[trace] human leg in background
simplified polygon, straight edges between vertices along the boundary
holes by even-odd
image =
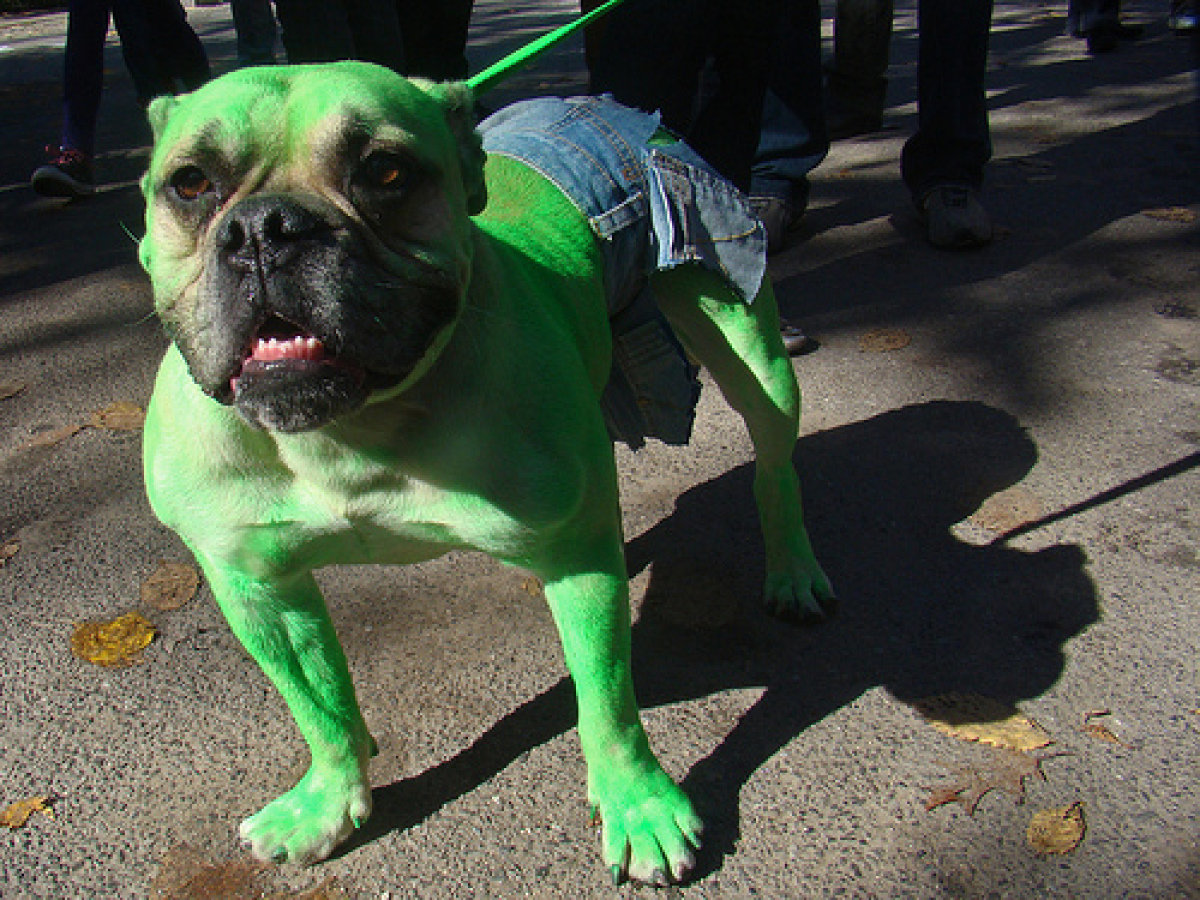
[[[468,67],[465,51],[472,9],[474,0],[442,0],[436,3],[429,3],[424,0],[396,0],[396,9],[403,38],[406,73],[441,81],[466,79]]]
[[[983,182],[984,168],[992,153],[984,86],[992,9],[992,0],[921,0],[919,7],[918,130],[904,145],[901,160],[902,176],[925,220],[929,239],[935,246],[951,249],[981,246],[991,241],[993,230],[991,219],[978,197]]]
[[[237,38],[237,52],[239,66],[260,65],[269,65],[275,62],[275,49],[278,33],[278,28],[270,0],[229,0]]]
[[[893,0],[838,0],[836,5],[833,59],[828,67],[826,80],[828,104],[827,117],[828,134],[832,141],[880,130],[885,105],[890,46],[893,26]]]
[[[275,4],[283,43],[289,63],[327,62],[348,59],[359,59],[384,65],[398,72],[404,72],[403,43],[394,3],[390,0],[276,0]]]
[[[821,17],[819,0],[797,0],[780,7],[771,49],[759,140],[752,168],[751,200],[768,230],[770,248],[777,251],[786,243],[787,232],[797,226],[806,209],[809,191],[808,175],[825,157],[829,148],[822,97],[821,36]]]
[[[103,85],[103,55],[110,13],[108,0],[73,0],[69,5],[67,33],[64,55],[63,98],[63,122],[58,148],[50,148],[51,159],[34,171],[31,180],[33,188],[44,196],[75,198],[90,195],[95,189],[92,161],[98,112]]]

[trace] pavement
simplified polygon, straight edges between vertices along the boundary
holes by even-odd
[[[636,674],[648,733],[666,767],[687,786],[709,824],[697,879],[662,895],[700,898],[865,897],[1200,898],[1200,227],[1200,154],[1190,42],[1167,31],[1162,0],[1124,3],[1126,20],[1146,24],[1144,38],[1096,59],[1063,33],[1065,3],[997,1],[988,84],[995,151],[983,199],[998,221],[998,239],[982,251],[950,253],[928,247],[898,176],[899,149],[916,122],[914,4],[899,2],[885,131],[837,145],[814,175],[811,205],[797,238],[770,263],[783,309],[822,344],[794,362],[806,399],[799,451],[810,532],[842,602],[835,622],[802,631],[775,623],[758,608],[762,557],[750,492],[750,449],[739,424],[707,385],[692,447],[619,451],[635,615]],[[280,701],[228,632],[206,590],[172,611],[141,591],[162,560],[187,563],[185,548],[152,518],[141,488],[138,432],[84,424],[115,402],[145,405],[163,341],[133,249],[143,213],[136,185],[149,139],[115,44],[110,43],[99,139],[101,192],[69,205],[35,197],[27,179],[58,130],[63,14],[0,19],[0,387],[0,435],[0,745],[0,805],[48,796],[50,810],[0,834],[0,897],[15,898],[630,897],[652,890],[608,885],[589,822],[569,684],[538,587],[479,556],[459,554],[413,568],[333,568],[320,576],[382,753],[373,765],[376,815],[345,851],[317,868],[255,870],[236,847],[236,823],[296,780],[306,754]],[[977,695],[1012,704],[1048,732],[1052,745],[1020,756],[934,728],[917,701],[946,694]],[[479,0],[470,48],[476,68],[573,13],[572,2]],[[76,623],[108,620],[139,609],[157,631],[136,665],[104,669],[71,654]],[[582,54],[574,41],[488,99],[582,89]],[[1037,851],[1026,834],[1036,812],[1081,809],[1087,831],[1075,848],[1057,855]],[[219,72],[234,65],[228,6],[189,10]]]

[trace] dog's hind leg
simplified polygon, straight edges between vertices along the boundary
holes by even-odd
[[[833,611],[834,599],[831,585],[816,559],[803,521],[799,481],[792,460],[799,427],[800,396],[792,366],[781,340],[778,314],[770,282],[766,282],[752,304],[743,302],[715,275],[693,264],[654,274],[651,284],[660,307],[689,352],[708,369],[730,405],[744,418],[756,453],[754,488],[765,543],[767,567],[764,597],[768,610],[782,618],[800,622],[822,621]]]

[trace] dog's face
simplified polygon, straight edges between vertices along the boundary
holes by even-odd
[[[460,311],[471,264],[470,215],[483,207],[482,152],[473,130],[470,94],[463,86],[409,82],[382,68],[359,63],[248,69],[220,78],[185,98],[156,100],[150,111],[156,141],[143,188],[147,205],[146,233],[139,255],[153,283],[157,313],[185,359],[195,382],[212,398],[235,407],[255,426],[283,431],[314,429],[419,376],[446,340]]]

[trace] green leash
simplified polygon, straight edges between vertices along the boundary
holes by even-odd
[[[554,30],[509,54],[477,74],[467,79],[466,83],[477,97],[492,88],[512,71],[525,65],[546,50],[624,2],[624,0],[609,0],[604,4],[576,20]]]

